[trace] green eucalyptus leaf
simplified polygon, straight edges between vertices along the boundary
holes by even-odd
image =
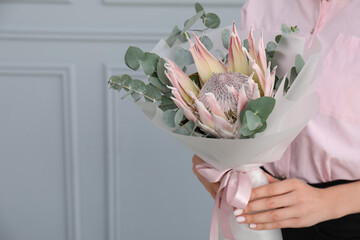
[[[261,124],[263,125],[257,129],[253,131],[251,131],[248,127],[246,123],[246,125],[241,127],[240,129],[241,135],[242,133],[242,138],[254,138],[256,134],[262,132],[266,129],[267,125],[267,123],[265,122]]]
[[[111,76],[108,82],[108,83],[112,89],[116,90],[121,91],[122,87],[122,80],[120,76],[114,75],[116,76]]]
[[[295,65],[297,74],[299,74],[303,67],[304,67],[305,63],[301,55],[299,53],[297,56],[296,54],[295,61]]]
[[[175,126],[181,125],[180,124],[182,121],[184,117],[184,110],[182,109],[180,109],[176,112],[174,120],[175,124]]]
[[[275,84],[274,89],[277,91],[279,89],[280,85],[284,79],[284,77],[280,79],[278,76],[275,76]]]
[[[266,51],[266,58],[268,59],[272,59],[274,57],[275,51]],[[273,68],[273,65],[272,66]]]
[[[204,18],[205,26],[212,29],[215,29],[219,27],[221,22],[220,23],[220,18],[214,13],[207,13]]]
[[[186,73],[187,69],[187,67],[185,66],[182,68],[182,72]]]
[[[249,43],[248,39],[245,39],[243,42],[243,47],[245,47],[249,52]]]
[[[151,102],[153,102],[159,105],[161,104],[161,101],[162,95],[159,89],[154,86],[150,84],[149,85],[145,85],[147,86],[147,90],[145,96],[144,96],[146,101]]]
[[[136,79],[132,79],[134,80],[129,81],[128,87],[129,85],[129,90],[131,90],[136,92],[140,94],[144,94],[147,90],[147,86],[143,81]]]
[[[189,77],[190,79],[194,81],[197,86],[201,89],[201,84],[199,74],[195,73],[196,74],[191,74]]]
[[[277,44],[273,42],[268,42],[267,46],[265,50],[266,51],[266,55],[267,59],[269,59],[273,58],[273,57],[275,53],[276,47],[277,49]]]
[[[277,47],[277,44],[271,41],[269,42],[268,43],[266,49],[268,51],[275,51]]]
[[[168,110],[164,112],[163,117],[164,123],[171,128],[174,128],[175,126],[175,120],[174,122],[176,112],[172,110]]]
[[[193,16],[189,19],[185,21],[184,26],[184,28],[181,33],[184,33],[190,29],[204,14],[205,13],[204,10],[202,10],[198,12]]]
[[[120,82],[123,83],[126,81],[131,81],[132,79],[132,77],[130,75],[126,74],[122,75],[120,78]]]
[[[245,113],[245,115],[247,123],[248,129],[251,131],[253,131],[259,128],[263,125],[260,117],[252,111],[251,110],[247,110]]]
[[[278,44],[279,43],[282,36],[283,35],[277,35],[275,38],[276,43]]]
[[[170,91],[169,93],[165,93],[162,95],[167,97],[169,98],[174,96],[172,94]]]
[[[190,19],[186,19],[188,20],[185,20],[184,25],[184,27],[187,25]],[[185,31],[183,32],[181,33],[183,33],[187,32]]]
[[[129,68],[133,70],[137,70],[140,66],[141,62],[144,60],[145,54],[140,48],[132,46],[130,46],[127,50],[124,57],[125,63]]]
[[[134,91],[131,93],[131,95],[136,103],[138,101],[142,98],[143,95],[140,94]]]
[[[151,84],[156,87],[163,93],[170,92],[170,89],[168,88],[164,85],[163,85],[159,79],[159,78],[152,76],[150,76],[148,80],[150,84]]]
[[[128,81],[128,88],[129,92],[135,101],[139,101],[143,95],[144,95],[147,90],[146,84],[140,80],[136,79],[132,79],[131,81]],[[124,83],[126,82],[125,80]]]
[[[188,121],[187,123],[179,127],[173,131],[175,133],[189,136],[190,135],[197,135],[194,131],[193,133],[193,129],[195,125],[196,124],[192,121]]]
[[[190,65],[194,63],[193,56],[192,58],[191,52],[185,49],[180,47],[176,47],[175,49],[175,53],[174,62],[179,66],[186,66]]]
[[[281,26],[281,30],[283,34],[288,34],[286,35],[292,34],[292,32],[290,28],[285,24],[282,24]]]
[[[249,137],[255,134],[255,132],[248,129],[250,128],[247,127],[242,127],[240,130],[240,131],[242,135],[242,136]]]
[[[166,61],[162,58],[160,58],[157,64],[157,75],[162,84],[166,86],[166,85],[170,85],[170,82],[165,73],[166,67],[165,69],[165,65]]]
[[[229,48],[230,40],[231,32],[230,30],[225,28],[226,29],[223,29],[221,33],[222,37],[222,43],[225,49],[228,49]]]
[[[170,35],[166,41],[169,47],[172,47],[174,44],[176,40],[181,33],[181,31],[178,26],[175,26],[170,34]]]
[[[208,36],[204,35],[200,37],[200,41],[201,41],[208,51],[209,51],[213,48],[213,44],[211,40]]]
[[[292,67],[290,73],[290,81],[289,86],[291,86],[295,80],[298,75],[296,68],[297,67]]]
[[[289,79],[287,78],[285,79],[284,88],[284,92],[287,92],[290,86]]]
[[[122,84],[122,86],[125,91],[129,91],[129,90],[131,91],[130,87],[130,83],[134,80],[130,77],[130,78],[126,76],[127,77],[124,77]]]
[[[261,97],[261,98],[250,100],[240,114],[240,119],[244,119],[244,116],[247,110],[251,110],[252,111],[261,118],[262,123],[266,122],[266,121],[268,117],[272,111],[275,105],[275,99],[271,97]]]
[[[168,111],[166,110],[176,109],[178,108],[175,103],[174,103],[172,99],[171,99],[167,96],[163,95],[161,101],[161,105],[158,107],[163,111]]]
[[[143,62],[142,61],[142,66],[143,70],[146,75],[152,75],[156,70],[158,61],[160,57],[156,54],[155,53],[145,52],[145,56]]]
[[[203,7],[200,3],[196,2],[195,5],[195,9],[197,13],[198,13],[202,11],[204,11],[204,15],[205,13],[205,11]]]

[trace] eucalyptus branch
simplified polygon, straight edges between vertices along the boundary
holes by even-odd
[[[151,96],[146,95],[146,92],[140,92],[136,90],[132,89],[127,86],[117,83],[113,81],[109,81],[111,88],[114,85],[118,86],[125,89],[127,91],[131,91],[131,93],[127,93],[129,94],[127,96],[131,94],[133,92],[134,92],[144,97],[145,98],[146,98],[153,102],[156,102],[156,99],[154,98],[149,97]]]

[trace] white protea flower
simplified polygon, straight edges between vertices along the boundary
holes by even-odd
[[[228,63],[227,67],[210,53],[200,41],[196,35],[194,35],[195,45],[189,40],[190,44],[190,48],[199,76],[202,88],[201,89],[183,72],[171,61],[167,59],[165,66],[167,70],[166,74],[172,84],[171,90],[173,95],[172,99],[179,108],[184,110],[184,114],[188,119],[198,123],[199,127],[205,132],[216,137],[227,138],[240,138],[240,122],[239,115],[250,99],[256,99],[262,96],[272,96],[274,86],[276,66],[270,73],[270,63],[266,64],[266,56],[262,34],[260,36],[257,52],[255,48],[252,28],[250,31],[248,39],[249,43],[249,52],[242,45],[234,23],[230,39]]]

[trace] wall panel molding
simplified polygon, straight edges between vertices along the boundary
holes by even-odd
[[[158,6],[173,7],[180,6],[189,7],[193,7],[195,2],[191,0],[176,1],[162,0],[149,1],[145,0],[103,0],[103,3],[106,5],[132,6]],[[220,7],[224,8],[233,7],[241,7],[244,3],[247,0],[226,0],[222,1],[216,0],[207,0],[206,3],[201,3],[206,7]]]
[[[0,0],[0,3],[18,3],[29,4],[27,3],[34,4],[64,4],[68,4],[72,3],[72,0]]]
[[[105,159],[107,159],[107,167],[106,165],[107,173],[107,219],[108,233],[107,240],[117,240],[121,239],[121,233],[119,231],[120,220],[117,215],[120,204],[120,199],[116,196],[119,188],[117,185],[118,181],[118,174],[117,169],[119,169],[117,164],[121,158],[116,148],[120,143],[118,136],[117,125],[120,121],[117,118],[116,112],[118,108],[117,103],[119,100],[119,95],[115,91],[110,89],[107,83],[109,78],[113,75],[121,73],[124,74],[128,74],[136,78],[141,79],[145,76],[139,72],[134,72],[124,67],[120,67],[122,63],[104,63],[104,79],[105,77],[104,85],[106,100],[106,127],[107,140],[106,145],[106,154]]]
[[[168,36],[170,32],[160,31],[156,30],[152,31],[140,29],[136,31],[132,31],[124,29],[120,30],[109,30],[107,31],[94,29],[88,30],[90,29],[65,30],[59,29],[6,29],[2,28],[4,29],[0,29],[0,40],[32,40],[55,41],[88,41],[111,42],[157,42],[160,38]]]
[[[0,63],[0,75],[13,76],[52,76],[61,78],[62,105],[63,123],[63,142],[65,159],[64,160],[65,168],[64,175],[66,200],[66,234],[68,240],[81,240],[81,228],[80,209],[78,177],[78,160],[76,132],[74,101],[74,67],[71,65],[57,66],[59,65],[25,64],[14,64]]]

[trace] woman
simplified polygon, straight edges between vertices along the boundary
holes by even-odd
[[[264,31],[276,31],[282,23],[300,28],[301,34],[307,37],[309,48],[312,44],[313,37],[317,37],[322,45],[322,52],[320,58],[323,69],[316,90],[319,100],[319,112],[293,142],[279,161],[265,165],[265,169],[273,176],[267,175],[271,184],[253,189],[248,206],[244,210],[236,209],[234,213],[237,217],[238,224],[248,224],[252,228],[256,230],[283,228],[283,236],[285,240],[308,239],[360,239],[360,180],[360,148],[360,0],[250,0],[244,7],[242,11],[242,29],[247,29],[251,26]],[[214,198],[219,184],[209,184],[193,167],[194,172]],[[194,166],[204,162],[195,155],[193,159]],[[252,214],[248,212],[261,212]]]

